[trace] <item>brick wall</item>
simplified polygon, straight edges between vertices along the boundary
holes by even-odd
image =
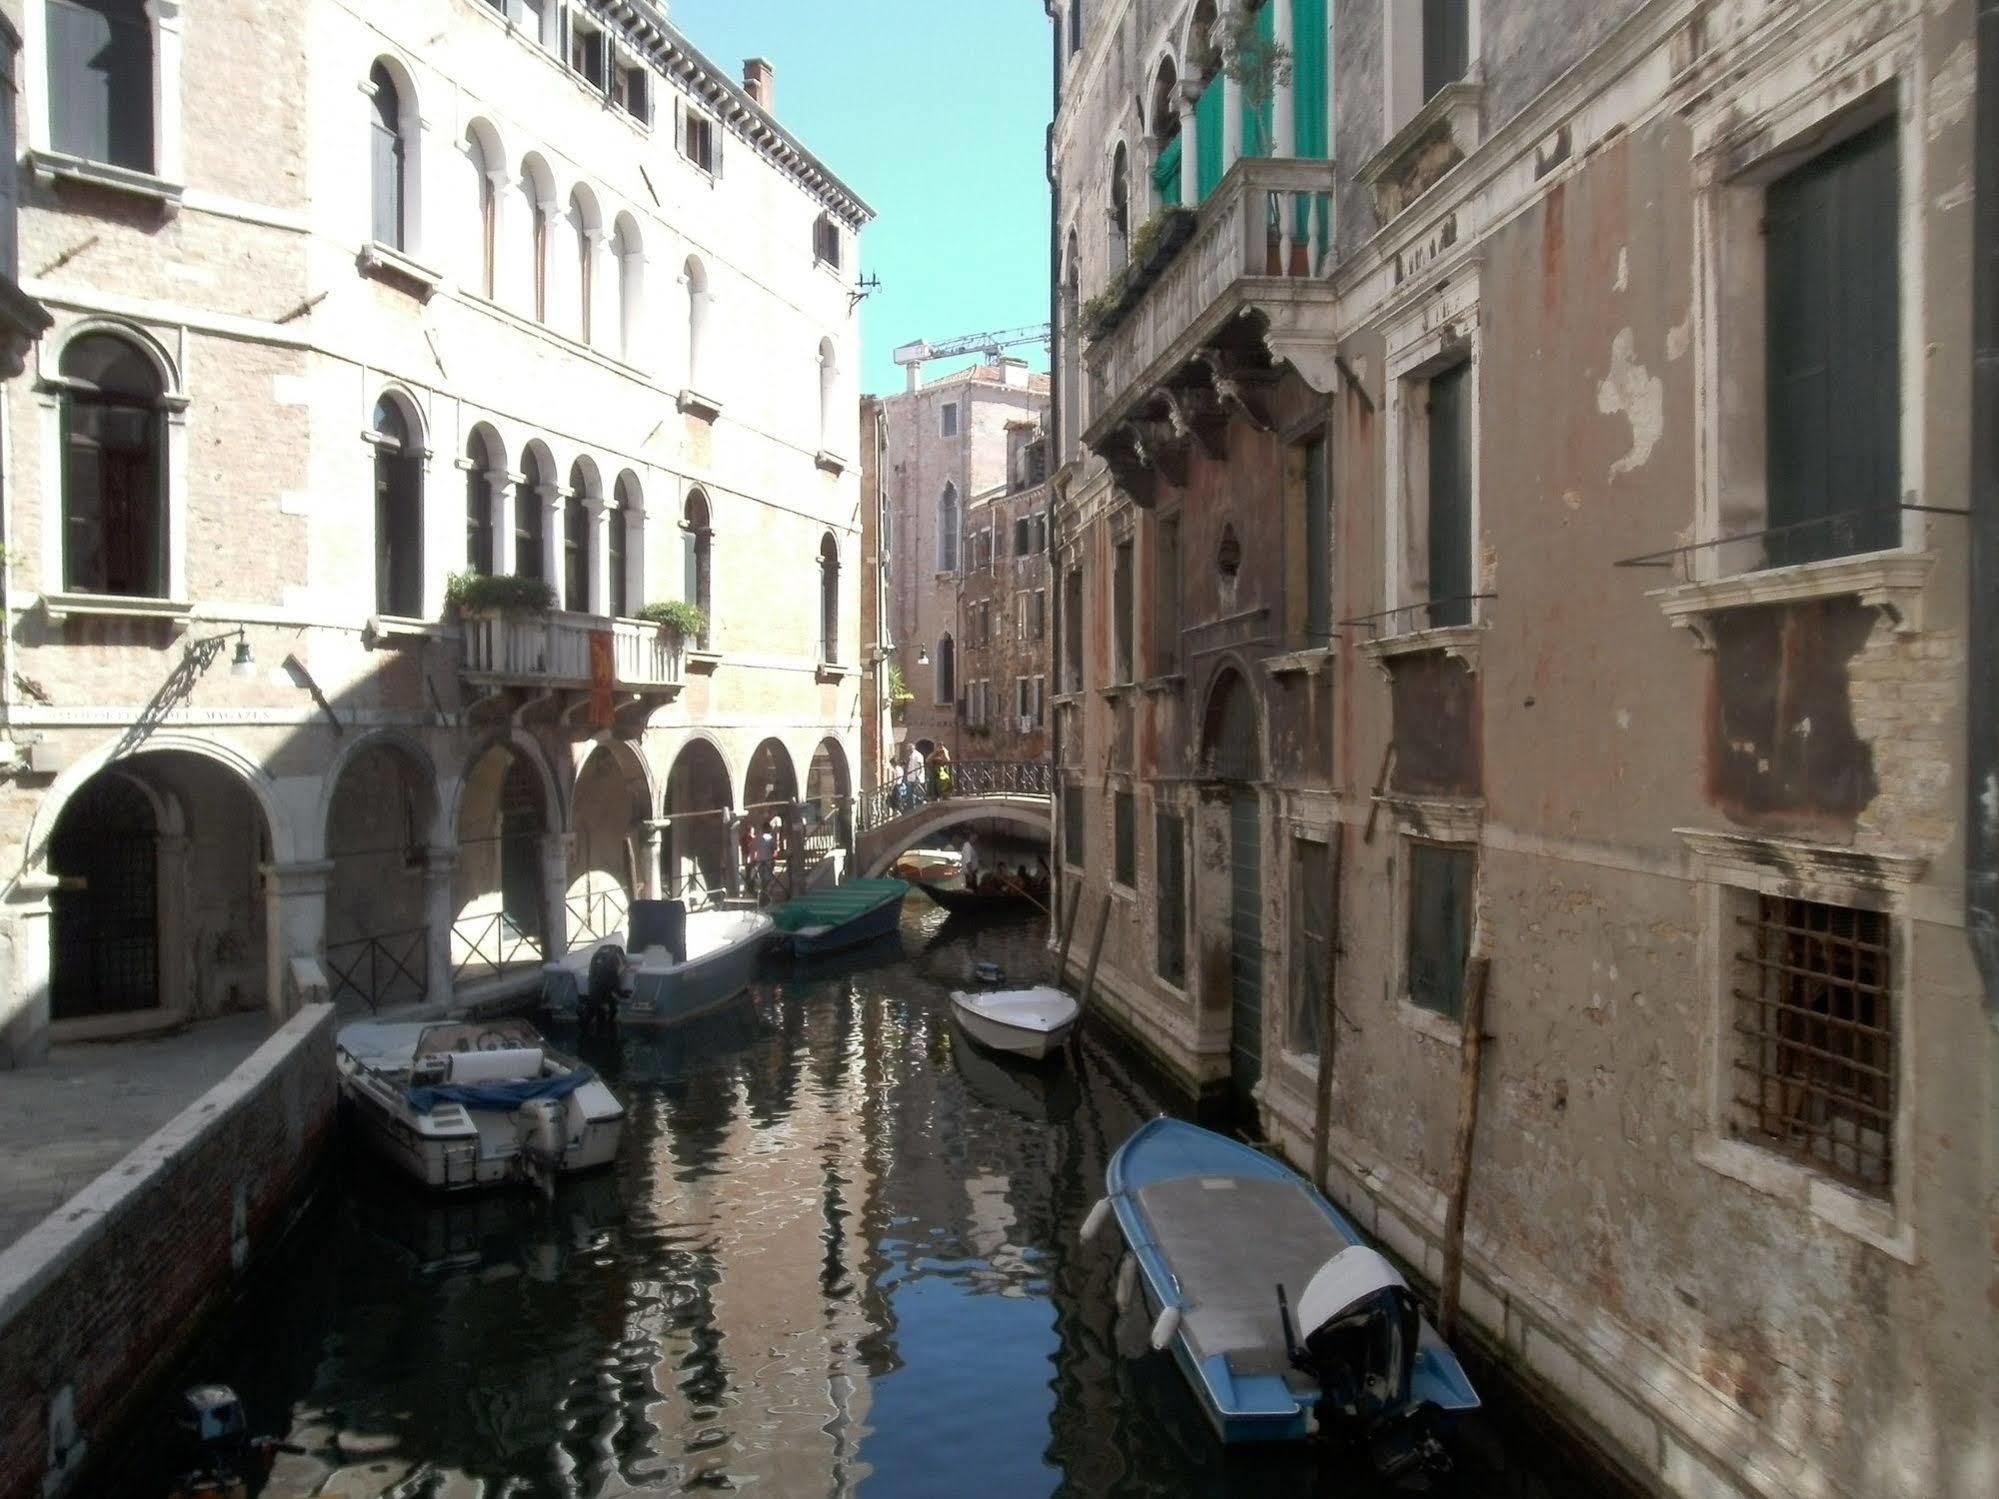
[[[101,1452],[141,1401],[159,1398],[152,1386],[249,1266],[278,1241],[299,1210],[315,1160],[331,1136],[337,1100],[332,1009],[317,1005],[296,1016],[226,1079],[49,1219],[0,1254],[0,1499],[87,1492],[75,1482],[95,1449]]]

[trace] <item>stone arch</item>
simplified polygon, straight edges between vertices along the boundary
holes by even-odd
[[[935,804],[935,812],[927,811],[887,824],[884,828],[863,837],[856,861],[864,877],[878,877],[888,872],[905,852],[934,840],[951,830],[972,824],[1001,823],[1033,840],[1049,843],[1053,837],[1053,819],[1045,797],[1010,805],[983,798]]]
[[[80,340],[94,336],[111,336],[130,344],[155,368],[166,401],[184,405],[187,399],[178,364],[170,352],[150,330],[136,323],[114,317],[88,316],[69,324],[45,346],[41,358],[45,369],[59,370],[71,346]]]
[[[630,742],[613,739],[594,744],[579,766],[571,796],[568,880],[564,895],[570,943],[608,939],[623,933],[629,902],[652,885],[646,846],[654,792],[649,766]]]
[[[571,188],[568,201],[568,218],[573,248],[576,273],[574,314],[576,321],[574,330],[580,342],[588,345],[597,342],[599,331],[594,313],[598,294],[597,265],[605,237],[604,212],[595,192],[587,183],[579,182]]]
[[[1261,721],[1261,705],[1248,674],[1233,657],[1225,659],[1216,669],[1205,697],[1200,745],[1202,773],[1212,779],[1248,783],[1264,779],[1262,748],[1264,740]]]
[[[553,171],[539,152],[529,151],[523,158],[517,184],[522,198],[527,251],[524,261],[528,272],[527,305],[536,322],[548,323],[552,311],[554,222],[561,205]]]
[[[464,206],[469,247],[466,280],[489,298],[496,296],[501,276],[502,243],[501,232],[508,156],[502,135],[491,121],[480,116],[468,122],[461,146],[467,165],[467,196]]]
[[[793,758],[781,739],[772,736],[760,742],[752,753],[744,778],[743,809],[755,820],[765,820],[798,801],[799,786]]]
[[[498,976],[508,970],[540,962],[564,949],[561,892],[550,890],[548,876],[555,837],[565,825],[558,785],[539,749],[528,736],[505,732],[485,738],[468,756],[450,818],[457,855],[453,879],[450,961],[460,983]]]
[[[662,837],[662,881],[665,895],[695,903],[734,884],[735,846],[732,836],[734,775],[722,747],[710,734],[694,732],[683,742],[670,767],[664,791],[663,814],[667,824]]]
[[[1217,0],[1197,0],[1190,13],[1179,50],[1185,71],[1192,82],[1204,86],[1220,71],[1223,61],[1221,41],[1217,34],[1219,13]]]
[[[398,251],[416,256],[423,249],[422,107],[415,75],[396,55],[385,53],[374,57],[368,75],[372,136],[370,148],[371,238]]]
[[[431,977],[428,897],[434,852],[449,845],[449,828],[440,825],[441,796],[433,762],[424,749],[404,733],[376,730],[344,748],[325,776],[322,803],[323,855],[328,864],[323,966],[334,1002],[370,1007],[418,1002],[429,996]]]

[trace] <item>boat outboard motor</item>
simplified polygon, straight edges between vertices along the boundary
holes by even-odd
[[[1407,1406],[1421,1323],[1418,1303],[1399,1274],[1377,1250],[1357,1244],[1339,1252],[1314,1275],[1298,1302],[1299,1322],[1305,1333],[1291,1354],[1294,1364],[1317,1381],[1322,1392],[1322,1413],[1366,1426]]]
[[[585,992],[578,1016],[584,1031],[608,1030],[615,1021],[625,975],[625,952],[614,944],[607,943],[597,947],[587,968]]]
[[[217,1384],[195,1386],[182,1393],[174,1422],[179,1438],[179,1461],[185,1468],[168,1489],[169,1499],[239,1499],[259,1489],[269,1475],[278,1452],[302,1454],[306,1449],[274,1438],[251,1436],[242,1403],[232,1388]]]

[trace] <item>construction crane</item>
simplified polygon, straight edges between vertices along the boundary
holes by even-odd
[[[908,390],[913,391],[919,387],[921,366],[928,361],[978,353],[996,360],[1005,349],[1037,343],[1047,348],[1051,340],[1051,325],[1043,323],[1032,326],[961,336],[936,344],[920,339],[897,347],[892,354],[893,361],[907,369]]]

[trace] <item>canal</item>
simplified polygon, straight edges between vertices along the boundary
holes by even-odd
[[[282,1458],[267,1495],[371,1498],[399,1480],[408,1499],[519,1499],[743,1490],[772,1496],[1371,1495],[1377,1487],[1304,1451],[1223,1455],[1167,1355],[1147,1354],[1139,1314],[1114,1311],[1115,1251],[1076,1238],[1112,1150],[1147,1116],[1183,1108],[1127,1049],[1094,1032],[1064,1066],[1021,1072],[973,1051],[954,1034],[944,1001],[979,958],[1025,980],[1051,970],[1039,922],[960,933],[920,896],[908,903],[899,945],[814,974],[771,975],[749,1003],[673,1034],[624,1037],[580,1048],[627,1102],[630,1124],[614,1171],[560,1187],[551,1202],[523,1192],[439,1204],[403,1192],[365,1155],[346,1158],[288,1250],[168,1387],[219,1378],[244,1395],[255,1428],[306,1449]],[[1454,1470],[1429,1491],[1491,1499],[1596,1499],[1624,1491],[1503,1400],[1451,1433]],[[101,1493],[155,1494],[167,1464],[164,1431],[137,1432]]]

